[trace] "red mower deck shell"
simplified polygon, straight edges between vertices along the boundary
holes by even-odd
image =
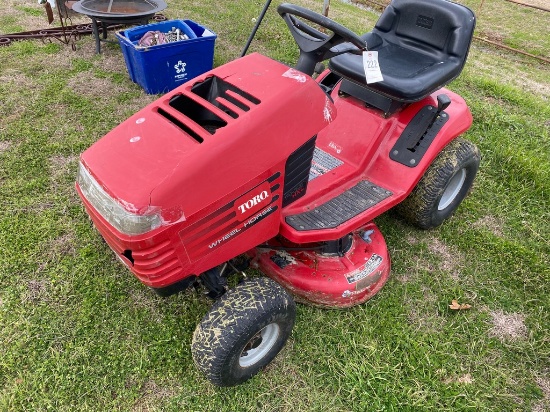
[[[297,245],[338,239],[354,232],[353,249],[343,257],[320,257],[314,253],[291,254],[299,264],[277,269],[272,260],[273,251],[252,252],[260,269],[302,298],[323,305],[348,306],[365,300],[377,291],[387,279],[389,260],[382,236],[375,227],[372,244],[365,244],[356,232],[382,213],[399,203],[410,193],[431,162],[450,141],[468,129],[473,120],[463,99],[445,88],[387,118],[379,111],[352,97],[340,95],[338,84],[329,98],[311,78],[259,54],[252,54],[215,69],[183,85],[154,102],[122,123],[82,154],[81,161],[104,190],[128,210],[143,214],[156,209],[162,213],[163,225],[151,232],[133,236],[122,234],[109,224],[77,189],[94,224],[115,252],[144,284],[156,288],[166,287],[192,275],[198,275],[280,235]],[[287,217],[313,210],[366,179],[391,194],[387,198],[334,228],[300,231],[287,223]],[[417,166],[409,167],[390,159],[390,150],[416,113],[426,105],[437,106],[437,94],[446,93],[453,103],[445,110],[449,118]],[[316,148],[341,163],[310,180],[305,195],[282,209],[282,199],[286,159],[316,134]],[[191,91],[193,85],[215,76],[255,97],[260,103],[254,104],[233,96],[251,107],[248,111],[229,105],[239,118],[233,118]],[[212,134],[168,104],[170,99],[180,93],[214,113],[228,124]],[[382,256],[381,268],[369,274],[365,265],[373,255]],[[310,267],[324,258],[327,277]],[[362,272],[358,276],[362,290],[345,278],[355,271]],[[159,113],[159,109],[188,128],[188,133]],[[369,284],[380,270],[380,279]],[[317,293],[318,299],[310,298]]]
[[[351,248],[341,257],[336,255],[330,256],[317,253],[313,251],[288,251],[258,248],[249,253],[253,258],[253,265],[259,268],[265,274],[279,283],[293,294],[296,299],[301,302],[329,308],[345,308],[363,303],[372,297],[381,289],[388,279],[390,271],[390,260],[384,238],[374,223],[370,223],[358,231],[354,232]],[[368,237],[365,241],[360,235],[364,232],[368,232]],[[273,246],[281,246],[278,242],[272,241]],[[285,246],[299,246],[286,244]]]

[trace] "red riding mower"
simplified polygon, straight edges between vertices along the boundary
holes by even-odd
[[[343,308],[363,303],[379,291],[389,277],[390,261],[384,238],[372,220],[394,206],[406,220],[424,229],[438,226],[454,212],[471,187],[481,158],[474,144],[457,137],[468,129],[473,119],[463,98],[442,87],[459,75],[466,61],[476,21],[470,9],[445,0],[392,0],[372,31],[361,37],[324,16],[294,5],[282,3],[277,10],[286,22],[301,52],[295,69],[259,54],[252,54],[223,65],[173,90],[120,124],[82,154],[76,188],[92,221],[116,254],[141,282],[165,296],[193,285],[201,288],[216,301],[194,331],[192,354],[199,369],[216,385],[234,385],[249,379],[277,355],[292,331],[296,309],[294,300],[324,307]],[[384,81],[367,84],[363,53],[376,50]],[[312,80],[316,66],[328,58],[330,67]],[[251,266],[267,276],[247,278],[244,272]],[[235,276],[234,287],[228,287],[228,276]]]

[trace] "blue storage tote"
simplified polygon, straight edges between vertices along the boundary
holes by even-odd
[[[130,79],[141,86],[149,94],[165,93],[175,88],[189,80],[203,73],[212,69],[216,34],[204,27],[190,20],[172,20],[163,22],[150,24],[121,31],[116,33],[124,56]],[[170,32],[174,27],[187,35],[189,39],[150,46],[138,46],[138,42],[144,34],[150,31],[159,31],[163,33]]]

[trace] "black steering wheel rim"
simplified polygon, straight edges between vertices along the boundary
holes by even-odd
[[[366,42],[359,36],[350,30],[329,18],[305,8],[295,5],[287,3],[282,3],[277,10],[280,15],[284,19],[301,51],[307,53],[321,53],[325,54],[331,48],[343,42],[350,42],[360,50],[366,50]],[[312,22],[331,31],[333,35],[327,35],[315,29],[296,17]]]

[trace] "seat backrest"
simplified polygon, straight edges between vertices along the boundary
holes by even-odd
[[[475,25],[475,17],[473,12],[465,6],[445,0],[393,0],[380,17],[374,29],[364,37],[370,50],[377,51],[383,81],[367,84],[361,56],[347,53],[332,58],[329,63],[329,68],[344,79],[339,91],[359,99],[372,106],[382,109],[387,114],[400,107],[393,102],[408,103],[418,101],[447,84],[459,75],[464,66],[472,39]]]
[[[461,5],[444,0],[393,0],[389,6],[384,10],[373,31],[389,42],[405,48],[411,48],[421,52],[429,53],[437,59],[443,59],[446,55],[466,60],[475,25],[474,13],[469,9]]]

